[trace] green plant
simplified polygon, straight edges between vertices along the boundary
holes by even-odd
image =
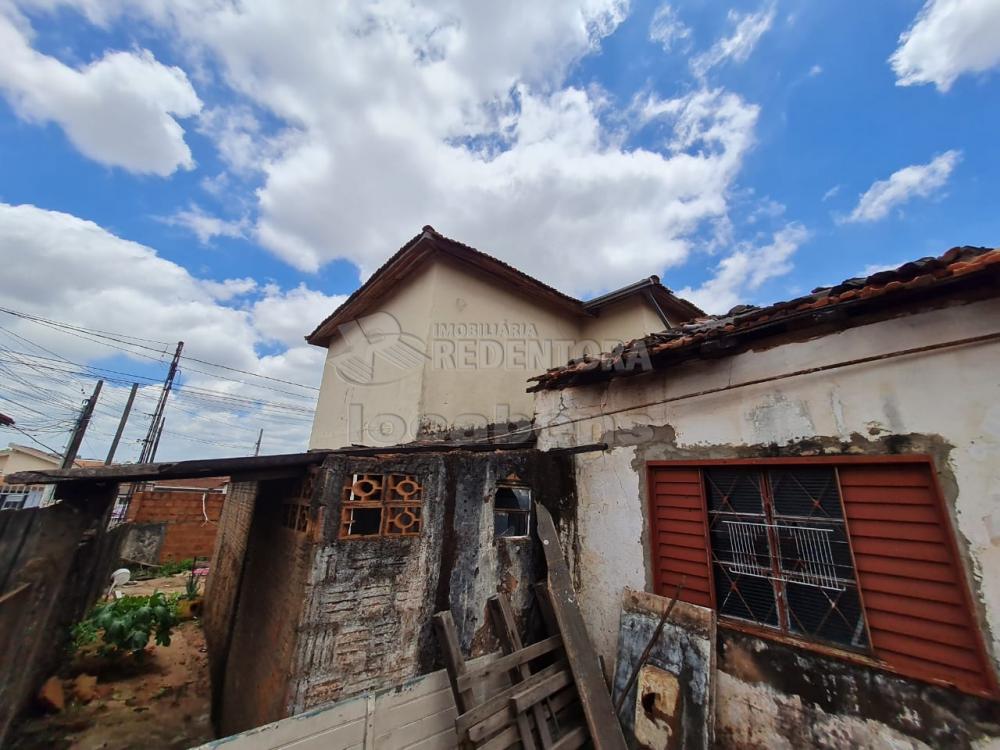
[[[192,571],[195,566],[195,560],[193,558],[177,561],[169,561],[160,566],[155,573],[157,577],[173,575],[181,572]]]
[[[185,598],[192,600],[198,597],[199,593],[199,583],[198,578],[195,574],[193,568],[185,583]]]
[[[100,634],[101,644],[97,650],[103,655],[119,656],[126,653],[139,654],[144,650],[152,635],[158,645],[169,646],[171,630],[177,624],[176,603],[169,600],[163,593],[156,592],[149,596],[128,596],[95,606],[87,617],[73,628],[73,644],[76,650],[96,641]]]

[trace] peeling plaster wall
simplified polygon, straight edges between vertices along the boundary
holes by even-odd
[[[432,629],[432,614],[451,609],[467,659],[498,648],[485,614],[488,597],[505,591],[525,627],[532,627],[530,584],[543,577],[543,556],[536,539],[493,539],[493,495],[497,482],[514,479],[533,488],[536,499],[568,519],[574,506],[570,459],[544,456],[533,449],[490,453],[415,454],[368,458],[332,456],[325,461],[318,502],[325,520],[304,588],[294,659],[289,666],[290,684],[287,714],[298,713],[324,703],[400,683],[439,668],[438,643]],[[420,536],[361,539],[338,539],[342,486],[354,473],[413,474],[423,486],[423,524]]]
[[[656,372],[599,384],[536,394],[536,422],[549,427],[540,431],[540,449],[605,441],[613,448],[605,454],[581,454],[576,457],[579,545],[581,604],[600,652],[613,661],[614,649],[608,634],[611,621],[616,621],[623,585],[653,590],[648,555],[645,466],[649,460],[832,454],[928,453],[932,454],[994,662],[1000,652],[1000,577],[990,573],[1000,569],[1000,377],[1000,346],[993,342],[880,361],[653,406],[640,405],[746,381],[839,362],[995,332],[1000,326],[1000,301],[990,300],[895,318],[810,340],[714,360],[687,362],[666,373]],[[720,681],[720,721],[739,712],[724,713],[725,695],[735,684],[730,678]],[[852,709],[864,720],[865,702],[857,695]],[[802,710],[796,720],[806,724],[817,718]],[[891,745],[894,736],[888,729],[878,742]]]

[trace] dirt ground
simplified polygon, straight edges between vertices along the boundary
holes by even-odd
[[[150,646],[144,660],[117,665],[95,656],[79,658],[61,671],[66,697],[66,710],[53,713],[29,712],[14,729],[10,750],[31,750],[77,748],[83,750],[170,749],[196,746],[214,738],[210,722],[210,687],[204,637],[199,621],[191,620],[175,626],[169,647]],[[75,699],[72,686],[75,676],[81,673],[97,676],[96,696],[86,704]],[[124,590],[128,595],[149,594],[154,590],[172,592],[175,577],[141,582]],[[185,577],[182,573],[177,580],[182,591]]]

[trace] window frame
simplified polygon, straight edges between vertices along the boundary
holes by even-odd
[[[838,455],[657,460],[646,461],[646,531],[652,532],[652,520],[656,515],[656,500],[653,475],[656,468],[697,469],[701,477],[703,468],[727,466],[737,468],[822,465],[833,466],[876,464],[919,464],[927,467],[933,501],[941,511],[941,524],[948,551],[956,567],[957,585],[962,603],[976,627],[975,643],[991,689],[986,693],[973,692],[995,700],[1000,695],[997,668],[986,645],[984,624],[972,593],[968,570],[959,547],[954,523],[943,493],[934,460],[930,454],[908,454]],[[871,641],[866,651],[860,651],[806,638],[774,628],[719,614],[714,581],[712,577],[709,587],[709,596],[719,627],[786,644],[849,662],[886,671],[914,680],[914,675],[874,657]],[[651,532],[644,550],[647,573],[655,588],[660,582],[656,569]],[[703,488],[700,499],[701,513],[704,520],[704,543],[711,571],[711,544],[706,493]],[[949,681],[928,675],[918,679],[956,689]],[[867,629],[869,619],[860,582],[858,592]],[[851,540],[850,523],[845,515],[846,536]],[[843,495],[838,471],[838,490],[844,510]],[[851,553],[857,576],[852,540]]]
[[[494,487],[492,498],[492,513],[494,533],[494,540],[519,541],[531,538],[532,509],[535,501],[533,488],[529,484],[510,482],[498,482]],[[505,488],[527,490],[529,497],[527,510],[513,509],[496,509],[496,498],[498,491]],[[524,535],[503,535],[497,536],[495,532],[496,516],[498,512],[508,515],[512,513],[525,515],[526,519]]]
[[[706,530],[709,558],[709,567],[712,571],[712,602],[718,618],[741,623],[760,630],[856,654],[873,655],[867,611],[861,586],[858,580],[856,560],[845,507],[838,468],[825,463],[779,460],[763,464],[747,465],[738,463],[706,465],[699,468],[704,490],[703,503],[706,520]],[[827,467],[832,470],[840,516],[835,519],[817,518],[815,522],[840,524],[850,559],[853,587],[859,602],[860,614],[864,627],[865,645],[854,646],[795,632],[791,627],[791,605],[788,599],[788,584],[796,582],[781,577],[781,555],[777,532],[772,528],[793,517],[778,512],[772,482],[767,469],[790,469],[794,467],[800,468]],[[721,614],[716,596],[714,561],[717,555],[712,546],[711,534],[712,514],[726,512],[712,511],[708,506],[707,476],[705,470],[721,467],[758,473],[762,506],[760,514],[738,513],[734,514],[758,517],[767,525],[769,563],[774,575],[770,583],[774,592],[777,624],[772,626],[730,614]]]

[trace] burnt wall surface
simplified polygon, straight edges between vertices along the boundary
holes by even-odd
[[[373,458],[329,457],[323,467],[322,513],[325,522],[306,593],[295,663],[290,713],[397,682],[438,669],[438,651],[430,620],[434,612],[451,608],[466,656],[481,654],[496,647],[486,623],[486,600],[500,590],[508,594],[524,622],[530,605],[529,584],[544,574],[541,552],[535,539],[493,539],[493,495],[497,481],[509,481],[533,487],[535,499],[551,507],[553,513],[566,515],[574,506],[569,462],[528,450],[487,453],[413,454]],[[413,474],[422,485],[422,529],[418,536],[339,539],[343,486],[354,474]]]
[[[227,735],[285,717],[289,684],[289,669],[298,639],[298,623],[305,583],[313,563],[314,547],[310,526],[301,529],[287,523],[286,503],[309,504],[302,496],[310,491],[310,484],[305,478],[258,481],[258,490],[248,537],[222,681],[217,723],[221,733]]]
[[[968,748],[979,746],[1000,734],[1000,703],[918,682],[875,669],[829,658],[815,652],[719,627],[717,658],[719,684],[716,729],[716,745],[729,748],[773,748],[780,738],[792,747],[838,748],[849,747],[912,747],[912,739],[935,748]]]

